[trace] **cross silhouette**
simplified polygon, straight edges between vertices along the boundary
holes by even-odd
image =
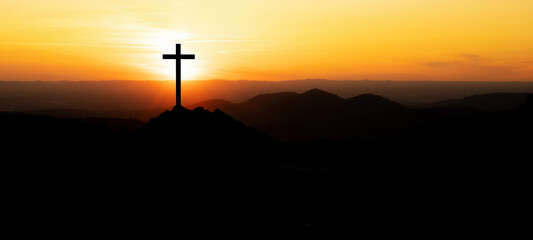
[[[193,54],[181,54],[181,44],[176,44],[176,53],[174,54],[163,54],[163,59],[175,59],[176,61],[176,106],[181,106],[181,60],[184,59],[195,59],[195,55]]]

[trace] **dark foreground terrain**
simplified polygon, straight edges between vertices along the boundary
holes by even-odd
[[[12,113],[0,113],[0,131],[2,135],[2,159],[4,175],[4,215],[8,220],[7,228],[15,230],[19,235],[64,236],[75,238],[102,236],[147,236],[151,238],[162,236],[191,236],[198,238],[242,235],[247,237],[328,236],[345,233],[363,237],[419,237],[423,238],[491,235],[502,234],[507,237],[528,227],[529,191],[531,187],[531,147],[533,143],[533,99],[530,94],[523,103],[507,110],[483,111],[467,108],[439,108],[409,109],[375,95],[366,95],[351,101],[329,98],[345,107],[364,109],[365,102],[379,102],[387,106],[385,113],[370,110],[356,112],[369,117],[352,124],[365,124],[363,133],[354,130],[342,138],[325,137],[303,142],[280,142],[218,110],[174,108],[145,123],[136,120],[59,118]],[[362,119],[349,115],[344,117],[336,116],[346,126],[346,119]],[[310,107],[301,111],[308,114],[315,108]],[[395,119],[405,124],[395,125]]]

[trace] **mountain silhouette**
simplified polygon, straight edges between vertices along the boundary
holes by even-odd
[[[254,97],[244,102],[243,101],[243,105],[250,106],[252,106],[256,108],[266,108],[266,109],[275,107],[277,105],[276,104],[288,101],[288,100],[294,98],[292,97],[298,96],[298,94],[294,92],[280,92],[282,93],[262,94]]]
[[[364,94],[351,98],[347,99],[332,109],[332,114],[339,114],[344,117],[355,116],[372,116],[382,114],[388,114],[400,112],[409,110],[408,108],[400,104],[380,96],[375,95],[371,94]]]
[[[193,110],[189,110],[182,107],[175,107],[170,111],[165,111],[157,117],[152,119],[142,128],[138,130],[139,134],[149,137],[158,137],[156,141],[164,144],[169,143],[174,144],[176,143],[190,145],[196,144],[202,142],[215,143],[221,146],[232,144],[255,144],[252,140],[264,140],[269,139],[253,129],[246,126],[220,110],[216,110],[211,112],[202,108],[196,108]]]
[[[13,180],[9,187],[14,193],[8,203],[14,214],[6,213],[13,222],[22,223],[29,227],[58,233],[58,226],[80,233],[90,232],[97,235],[107,231],[135,235],[143,233],[153,236],[164,236],[176,231],[203,236],[210,233],[207,229],[222,235],[234,235],[273,226],[276,212],[272,210],[272,190],[277,162],[272,156],[279,145],[266,135],[245,125],[219,110],[212,112],[199,108],[190,111],[182,107],[175,107],[170,111],[165,111],[139,128],[138,120],[101,119],[66,119],[24,114],[0,113],[0,131],[11,141],[5,145],[19,161],[10,160],[5,156],[11,172],[7,177]]]
[[[513,110],[522,107],[526,101],[528,94],[526,93],[493,93],[491,94],[486,94],[469,96],[461,99],[454,99],[442,101],[437,102],[422,106],[425,108],[471,108],[483,111],[492,111]]]
[[[190,106],[187,107],[190,109],[194,109],[198,107],[201,107],[210,111],[214,111],[217,109],[231,109],[232,107],[236,107],[237,104],[224,100],[220,99],[211,99],[213,100],[208,100],[200,102]]]
[[[524,109],[524,113],[527,114],[531,114],[529,115],[533,114],[533,94],[528,94],[528,96],[525,103]]]
[[[438,124],[451,125],[444,123],[444,119],[451,118],[456,126],[462,126],[454,130],[443,127],[439,128],[450,130],[441,134],[447,135],[460,129],[465,130],[457,135],[462,136],[473,127],[464,122],[454,122],[459,119],[473,119],[480,112],[495,112],[521,110],[527,106],[526,101],[528,94],[508,93],[499,93],[470,96],[459,100],[450,100],[422,106],[418,108],[409,108],[386,98],[372,94],[364,94],[346,99],[319,89],[313,89],[303,93],[288,92],[269,94],[263,94],[241,103],[231,103],[226,101],[216,100],[205,101],[188,107],[206,106],[211,109],[221,109],[237,119],[266,133],[276,139],[284,141],[307,141],[322,137],[331,139],[348,138],[370,139],[381,138],[385,135],[405,133],[406,132],[421,134],[425,131],[419,130],[413,131],[413,127],[419,128],[423,126],[436,130]]]
[[[306,105],[310,105],[310,108],[318,109],[331,106],[332,105],[337,104],[343,101],[342,98],[334,94],[315,88],[300,94],[296,97],[292,99],[294,105],[301,108]]]
[[[380,111],[399,111],[407,109],[407,108],[400,104],[383,97],[377,95],[369,94],[362,94],[364,95],[357,96],[346,100],[344,104],[345,104],[352,108],[367,108],[374,109]]]
[[[183,223],[192,228],[197,228],[199,232],[205,227],[225,233],[238,233],[243,226],[248,230],[264,227],[263,221],[270,221],[273,216],[269,206],[261,206],[270,198],[268,184],[272,184],[276,162],[271,160],[271,153],[276,151],[277,143],[264,134],[240,122],[218,109],[212,112],[199,107],[191,110],[178,106],[164,112],[157,117],[152,119],[142,128],[135,133],[139,149],[147,149],[137,153],[148,158],[153,158],[168,170],[161,171],[173,176],[174,181],[164,184],[169,188],[180,186],[180,193],[173,194],[169,197],[184,205],[179,214],[189,219],[190,223]],[[161,149],[163,152],[154,152],[153,149]]]
[[[175,105],[174,81],[141,81],[112,80],[108,81],[42,81],[26,82],[0,81],[0,111],[12,111],[51,115],[61,117],[108,117],[137,118],[146,121],[167,109],[171,109]],[[210,99],[222,99],[236,103],[240,103],[260,94],[266,93],[289,92],[303,92],[313,88],[319,88],[336,94],[344,98],[348,98],[366,93],[371,93],[391,99],[403,105],[411,107],[449,99],[459,99],[472,95],[499,92],[519,93],[524,92],[533,92],[533,82],[464,82],[426,81],[357,81],[345,80],[341,81],[309,79],[307,80],[279,81],[259,81],[203,80],[182,82],[183,91],[196,94],[185,94],[182,100],[185,106]]]
[[[292,92],[287,92],[271,94],[263,94],[241,103],[236,104],[218,100],[205,101],[187,107],[191,108],[201,106],[205,106],[211,109],[220,109],[249,125],[253,126],[266,133],[278,139],[285,140],[307,140],[319,137],[330,137],[347,136],[347,129],[351,129],[357,121],[374,119],[389,114],[396,114],[408,110],[408,108],[385,98],[376,95],[366,94],[347,99],[342,98],[334,94],[315,88],[300,94]],[[364,124],[360,122],[362,129]]]

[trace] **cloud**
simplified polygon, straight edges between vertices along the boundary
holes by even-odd
[[[473,54],[462,54],[458,56],[465,59],[469,61],[478,63],[480,62],[484,62],[488,61],[488,60],[479,55]]]
[[[459,54],[461,55],[457,55],[457,60],[451,61],[431,61],[420,63],[423,65],[432,68],[448,68],[452,67],[455,68],[472,67],[476,67],[487,64],[489,64],[492,62],[490,60],[479,55],[473,54]]]
[[[223,43],[240,42],[250,42],[261,41],[259,40],[244,40],[230,39],[226,40],[222,39],[223,40],[198,40],[186,41],[182,41],[182,43]]]
[[[424,62],[420,64],[431,68],[444,68],[451,67],[456,64],[454,63],[456,62],[449,62],[435,61],[432,61],[428,62]]]
[[[145,48],[150,47],[150,45],[144,44],[130,44],[108,43],[101,43],[103,44],[97,43],[85,43],[65,42],[0,42],[0,45],[14,45],[37,46],[74,46],[97,47],[101,47],[124,48]]]
[[[503,80],[531,80],[533,77],[532,72],[527,69],[527,64],[519,62],[509,62],[495,61],[479,55],[473,54],[460,54],[462,55],[457,55],[455,60],[445,61],[432,61],[420,62],[421,65],[430,69],[431,73],[430,75],[438,75],[448,80],[475,80],[488,80],[492,81]]]

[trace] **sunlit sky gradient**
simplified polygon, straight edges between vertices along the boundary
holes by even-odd
[[[248,0],[196,0],[192,1],[160,0],[141,1],[129,0],[99,0],[83,1],[61,0],[19,0],[15,1],[3,1],[0,10],[0,80],[98,80],[119,79],[142,80],[168,80],[174,78],[173,61],[161,60],[161,54],[174,52],[174,43],[181,41],[184,53],[196,53],[196,60],[184,60],[183,79],[222,79],[283,80],[313,78],[337,79],[412,80],[533,81],[533,0],[331,0],[327,1],[287,0],[254,1]]]

